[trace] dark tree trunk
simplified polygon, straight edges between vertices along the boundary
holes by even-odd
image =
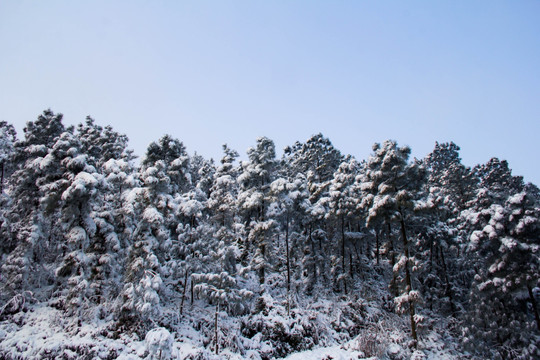
[[[412,285],[411,277],[409,267],[409,255],[408,242],[405,225],[402,215],[400,221],[405,257],[406,257],[405,268],[405,278],[407,289],[406,291],[410,293],[413,290]],[[413,302],[409,302],[409,309],[411,328],[411,332],[413,340],[417,343],[418,340],[416,328],[416,323],[414,318],[415,316],[415,306]]]
[[[218,330],[218,322],[219,304],[219,300],[216,305],[215,318],[215,354],[217,354],[219,353]]]
[[[536,322],[538,331],[540,331],[540,315],[539,315],[537,303],[534,297],[534,295],[530,286],[527,286],[530,299],[530,300],[532,304],[533,310],[535,317]]]
[[[180,309],[180,315],[184,314],[183,313],[184,304],[186,295],[188,278],[188,272],[186,268],[184,283],[182,297]]]
[[[350,250],[349,255],[349,272],[351,279],[354,279],[353,262],[352,250],[351,252]]]
[[[346,272],[345,265],[345,230],[345,219],[343,215],[341,217],[341,226],[342,248],[342,270],[343,280],[344,292],[346,295],[347,291],[347,283],[345,277]]]
[[[0,195],[3,191],[4,173],[4,163],[3,161],[0,165]]]
[[[392,278],[391,282],[390,287],[391,292],[394,297],[397,297],[397,278],[396,274],[393,270],[394,267],[396,262],[395,259],[394,243],[391,234],[391,226],[389,221],[387,221],[388,235],[389,248],[391,265],[392,271]]]
[[[264,264],[260,267],[259,272],[259,279],[260,285],[263,285],[265,282],[265,268]],[[261,255],[263,258],[263,263],[264,261],[266,251],[266,247],[264,243],[263,242],[260,246],[261,251]]]
[[[376,264],[379,265],[380,251],[379,235],[379,231],[377,230],[375,231],[376,239],[376,253],[375,251],[376,257]]]
[[[445,292],[449,299],[452,315],[456,314],[456,309],[453,298],[452,289],[449,281],[447,268],[442,247],[440,249],[440,253],[443,271],[443,275],[445,280],[446,285]]]
[[[290,265],[289,241],[289,213],[287,210],[286,217],[285,241],[286,243],[286,258],[287,278],[287,293],[291,292],[290,291],[291,282]]]
[[[311,246],[312,256],[314,260],[315,258],[315,254],[316,246],[312,236],[312,229],[313,225],[311,224],[310,223],[309,230],[309,242]],[[318,280],[317,275],[317,265],[315,261],[313,261],[312,272],[313,270],[313,277],[315,284]]]
[[[286,231],[285,235],[286,249],[286,257],[287,279],[287,313],[289,316],[290,310],[290,292],[291,282],[290,263],[289,242],[289,213],[287,210],[286,217]]]
[[[194,286],[193,279],[190,279],[190,285],[191,301],[191,305],[193,305],[194,301]]]

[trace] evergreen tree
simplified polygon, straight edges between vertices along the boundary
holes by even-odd
[[[14,155],[15,150],[14,145],[16,141],[16,132],[13,126],[4,121],[0,121],[0,196],[2,195],[4,187],[4,182],[6,177],[10,175],[12,171],[12,159]]]
[[[247,152],[249,160],[241,162],[241,168],[238,180],[240,187],[238,198],[238,207],[245,224],[247,237],[243,244],[244,259],[250,254],[249,262],[253,269],[258,272],[260,286],[264,285],[266,274],[271,262],[272,235],[275,230],[275,222],[266,216],[271,201],[270,196],[270,185],[273,179],[276,164],[275,157],[275,147],[273,141],[265,137],[257,138],[256,147],[249,148]]]
[[[302,243],[304,254],[302,261],[304,280],[307,292],[311,292],[317,284],[327,287],[329,280],[329,270],[331,266],[331,257],[325,255],[331,250],[332,244],[329,239],[328,225],[325,216],[329,211],[325,202],[320,199],[328,197],[328,190],[334,173],[342,162],[343,156],[332,144],[329,140],[320,133],[311,137],[304,143],[297,142],[291,147],[285,148],[282,163],[287,167],[291,177],[300,174],[304,175],[307,181],[307,188],[309,192],[309,201],[311,205],[307,211],[310,215],[306,218],[305,233],[299,237],[295,235],[295,239]]]
[[[131,159],[135,158],[127,147],[127,137],[116,132],[109,126],[102,127],[96,124],[93,119],[87,117],[85,125],[81,124],[77,128],[82,150],[88,157],[90,163],[97,167],[97,172],[101,175],[100,190],[94,200],[94,210],[91,215],[96,225],[96,232],[91,241],[87,252],[90,264],[90,279],[91,297],[97,302],[105,305],[115,297],[121,289],[121,280],[127,249],[129,222],[124,206],[126,202],[126,195],[136,183],[134,176],[135,169]]]
[[[467,253],[470,264],[474,264],[474,273],[464,334],[465,343],[476,352],[495,358],[531,358],[540,356],[538,338],[540,327],[540,319],[538,315],[538,306],[532,290],[538,286],[540,277],[539,237],[540,233],[538,191],[536,187],[522,185],[521,177],[513,177],[506,163],[493,159],[487,164],[477,168],[481,178],[480,183],[482,187],[478,191],[478,202],[463,215],[469,227],[470,239]]]
[[[4,121],[0,121],[0,257],[4,254],[8,253],[13,249],[14,245],[12,234],[10,230],[10,225],[8,213],[8,208],[12,207],[11,199],[7,193],[4,193],[4,184],[11,174],[14,166],[13,161],[15,151],[14,144],[16,141],[16,132],[13,126]]]
[[[467,283],[462,281],[462,276],[464,263],[462,259],[458,234],[458,229],[460,221],[460,212],[466,209],[470,202],[474,199],[477,181],[472,170],[463,165],[459,156],[459,147],[452,143],[436,143],[434,150],[423,160],[428,174],[425,192],[426,200],[416,205],[420,213],[417,223],[419,230],[415,243],[416,253],[415,258],[418,263],[417,274],[426,301],[432,311],[435,305],[441,311],[456,315],[457,307],[456,300],[464,298],[464,293],[460,290],[467,287]]]
[[[411,211],[414,207],[414,201],[419,195],[423,184],[424,174],[423,167],[418,162],[408,163],[410,147],[398,147],[395,141],[386,141],[382,144],[375,144],[373,148],[374,153],[368,160],[366,173],[361,185],[365,195],[362,205],[367,212],[367,226],[371,227],[383,221],[388,228],[388,236],[392,236],[391,227],[392,223],[398,222],[402,244],[402,255],[396,263],[395,249],[392,239],[389,239],[391,258],[391,263],[394,273],[390,288],[394,294],[398,311],[409,313],[413,340],[417,342],[417,325],[416,306],[420,300],[419,292],[413,289],[411,266],[410,241],[406,223],[411,215]],[[399,287],[400,273],[404,273],[403,284]]]
[[[161,244],[168,240],[169,235],[164,226],[166,222],[161,209],[167,205],[167,197],[163,198],[163,191],[167,191],[170,180],[166,174],[164,162],[158,161],[152,166],[145,169],[140,175],[143,186],[134,188],[128,196],[130,214],[135,220],[136,227],[131,235],[132,241],[130,245],[124,278],[124,286],[122,293],[119,318],[121,322],[135,322],[144,327],[152,317],[160,314],[160,298],[159,294],[162,284],[162,279],[160,269],[160,262],[157,256]]]
[[[88,156],[89,164],[99,169],[109,160],[124,160],[128,162],[134,159],[133,152],[127,148],[128,143],[128,139],[126,135],[120,134],[113,130],[111,126],[107,126],[103,127],[96,124],[94,119],[87,115],[85,123],[82,123],[77,126],[77,135],[81,144],[81,151]]]
[[[52,239],[52,224],[54,220],[46,220],[40,201],[44,194],[39,182],[48,176],[43,169],[48,160],[47,156],[60,135],[65,130],[62,121],[62,114],[55,114],[50,110],[46,110],[33,122],[28,122],[24,130],[25,139],[15,143],[14,162],[17,166],[10,180],[11,209],[6,215],[10,228],[9,233],[14,235],[8,241],[7,247],[9,254],[2,266],[4,289],[3,296],[12,296],[26,289],[31,289],[45,281],[41,267],[43,261],[51,259],[48,257],[38,256],[38,253],[47,254],[47,250],[54,249],[54,243],[46,243],[46,239]]]
[[[190,176],[192,184],[201,190],[205,195],[208,199],[213,183],[213,176],[216,170],[214,165],[213,160],[207,160],[203,157],[195,153],[190,159]]]
[[[357,214],[358,204],[356,177],[358,173],[359,165],[353,157],[347,156],[341,164],[334,174],[330,184],[328,196],[324,201],[328,203],[329,210],[328,217],[333,217],[339,229],[340,245],[340,254],[341,260],[339,264],[336,257],[332,271],[335,275],[335,284],[342,283],[342,288],[346,294],[347,292],[346,249],[347,248],[346,229],[346,224]],[[349,265],[352,275],[352,261]]]
[[[331,180],[335,171],[336,171],[343,159],[343,155],[333,146],[329,139],[325,137],[320,133],[311,137],[304,143],[297,142],[291,147],[286,147],[284,151],[284,157],[289,165],[289,167],[295,171],[305,175],[312,170],[317,183],[322,183]]]
[[[290,294],[292,288],[296,289],[296,281],[299,280],[301,274],[294,274],[292,269],[300,268],[302,257],[299,247],[303,245],[307,240],[303,232],[306,221],[306,214],[311,204],[308,202],[309,194],[307,187],[307,182],[303,174],[297,174],[295,178],[288,177],[286,173],[284,176],[273,181],[271,185],[272,203],[270,214],[278,223],[282,232],[284,232],[284,252],[285,274],[287,294],[287,305],[290,310]]]
[[[130,210],[137,223],[132,235],[133,242],[130,247],[125,276],[125,282],[120,310],[120,320],[142,321],[143,325],[151,321],[152,317],[160,313],[160,294],[163,290],[163,276],[167,277],[171,273],[161,265],[171,261],[173,242],[179,237],[177,214],[178,203],[175,199],[180,192],[191,187],[189,172],[189,158],[182,143],[166,134],[157,142],[151,143],[141,164],[140,175],[142,187],[134,188],[128,198],[131,203]]]

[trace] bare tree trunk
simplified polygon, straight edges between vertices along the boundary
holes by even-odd
[[[287,278],[287,315],[291,314],[290,313],[290,292],[291,282],[290,263],[289,242],[289,213],[287,210],[286,217],[286,231],[285,235],[286,249],[286,256]]]
[[[259,279],[260,285],[264,285],[265,281],[265,268],[264,263],[266,251],[266,247],[265,243],[262,243],[261,245],[260,243],[261,255],[263,258],[263,263],[259,269]]]
[[[391,234],[391,226],[389,220],[387,220],[388,236],[389,245],[390,257],[392,272],[392,278],[390,286],[391,291],[393,296],[397,298],[397,278],[396,274],[393,270],[394,267],[396,263],[395,255],[394,246],[393,240]]]
[[[313,228],[312,230],[313,225],[311,224],[310,223],[309,230],[309,241],[311,246],[312,252],[312,257],[315,258],[316,250],[316,246],[312,236]],[[313,272],[313,278],[315,283],[319,282],[318,281],[317,272],[317,266],[316,262],[313,262],[312,270]],[[321,243],[319,240],[319,246],[321,249]]]
[[[191,305],[193,305],[194,301],[194,286],[193,279],[190,279],[190,286],[191,300],[190,298],[191,302]]]
[[[445,291],[447,296],[448,296],[450,303],[452,315],[456,314],[456,308],[454,302],[452,293],[452,289],[449,281],[447,269],[446,265],[443,250],[441,246],[440,250],[441,260],[443,268],[443,274],[445,279],[446,287]]]
[[[530,299],[530,301],[531,301],[537,325],[537,328],[540,332],[540,316],[538,311],[538,307],[532,291],[532,288],[529,286],[527,286]]]
[[[346,272],[345,265],[345,230],[345,220],[343,214],[341,217],[341,224],[342,250],[342,271],[343,279],[344,293],[347,294],[347,283],[345,277]]]
[[[188,276],[188,272],[186,268],[184,283],[181,303],[180,310],[180,315],[184,314],[183,313],[184,304],[186,295],[187,287]]]
[[[379,231],[377,230],[375,230],[376,240],[376,265],[379,265],[380,252],[379,235]]]
[[[353,256],[352,251],[349,251],[349,272],[351,279],[354,279],[353,262]]]
[[[215,318],[215,353],[218,354],[219,352],[218,332],[218,322],[219,304],[219,300],[216,305]]]
[[[285,234],[286,248],[286,257],[287,277],[287,292],[290,292],[291,279],[290,268],[290,263],[289,242],[289,214],[287,210],[286,221],[286,230]]]
[[[405,278],[407,289],[408,294],[413,290],[412,285],[411,277],[409,267],[409,255],[408,242],[405,225],[402,215],[400,221],[405,257],[406,257],[405,268]],[[413,340],[416,342],[418,341],[415,318],[415,307],[413,302],[409,302],[409,310],[411,326],[411,332]]]
[[[0,195],[3,191],[4,173],[4,163],[3,161],[0,165]]]

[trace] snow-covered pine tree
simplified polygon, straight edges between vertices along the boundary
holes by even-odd
[[[240,187],[238,198],[238,208],[246,226],[247,238],[243,241],[244,252],[251,255],[249,262],[253,269],[257,271],[262,292],[263,292],[266,274],[272,262],[272,238],[276,225],[275,221],[266,215],[271,201],[270,186],[273,179],[276,164],[275,155],[275,146],[272,140],[265,137],[257,138],[257,143],[255,147],[249,148],[247,152],[249,160],[241,162],[241,170],[238,179]]]
[[[218,240],[220,252],[222,253],[223,270],[232,275],[236,275],[241,253],[238,242],[240,238],[244,235],[243,230],[244,226],[239,222],[237,204],[237,197],[239,189],[237,180],[238,174],[238,170],[234,165],[234,161],[240,155],[234,150],[230,149],[227,145],[223,145],[223,150],[224,154],[221,160],[221,166],[219,166],[214,174],[213,185],[210,190],[210,197],[207,204],[211,214],[211,221],[215,231],[215,238]]]
[[[424,297],[431,310],[435,307],[444,313],[456,315],[457,304],[464,296],[462,289],[469,285],[462,281],[463,263],[461,255],[461,245],[458,241],[458,228],[460,211],[464,210],[470,201],[474,198],[477,181],[470,168],[463,165],[459,156],[459,147],[452,142],[448,143],[436,143],[434,150],[424,158],[424,164],[428,173],[428,177],[425,190],[425,200],[416,204],[416,211],[421,214],[417,218],[415,227],[419,229],[415,243],[416,253],[415,257],[418,263],[417,273]]]
[[[193,244],[190,258],[198,263],[190,266],[190,270],[194,272],[192,276],[192,284],[196,284],[193,289],[201,297],[205,298],[216,307],[216,327],[218,310],[226,310],[228,314],[236,315],[247,311],[246,301],[253,294],[245,288],[245,276],[249,268],[241,266],[238,261],[241,253],[237,243],[237,237],[241,235],[239,231],[242,226],[236,222],[236,196],[238,192],[237,173],[233,163],[238,156],[237,152],[224,145],[224,155],[221,161],[221,165],[216,169],[210,190],[210,199],[206,202],[211,215],[208,224],[201,224],[201,229],[207,229],[196,237],[202,239],[196,244],[192,239],[189,243]]]
[[[271,186],[272,202],[269,215],[277,221],[280,226],[281,232],[284,232],[284,251],[280,254],[279,258],[284,258],[285,268],[284,275],[284,279],[286,283],[287,297],[287,304],[288,310],[290,310],[291,300],[291,289],[298,291],[298,287],[297,283],[301,278],[301,274],[293,269],[301,269],[302,261],[302,248],[307,240],[304,230],[304,226],[306,223],[306,214],[311,205],[309,202],[309,193],[307,189],[307,180],[303,174],[297,173],[295,177],[291,178],[291,173],[287,171],[287,164],[282,166],[282,176],[272,182]]]
[[[10,194],[12,201],[10,211],[5,214],[10,227],[11,240],[8,246],[11,250],[2,266],[3,296],[10,297],[26,289],[33,289],[43,284],[47,279],[46,272],[41,269],[42,261],[50,260],[50,257],[37,257],[37,253],[48,254],[48,250],[52,250],[55,245],[46,239],[52,239],[51,228],[52,221],[47,221],[44,216],[40,201],[43,195],[38,182],[45,175],[41,165],[53,145],[64,130],[62,122],[62,114],[55,114],[50,110],[45,110],[34,122],[28,122],[24,130],[25,139],[15,142],[14,163],[16,167],[10,181]],[[54,250],[51,254],[54,258]]]
[[[170,180],[167,176],[165,170],[165,164],[158,160],[154,165],[143,169],[140,175],[142,186],[133,188],[127,198],[128,215],[133,216],[136,227],[131,235],[132,242],[129,247],[124,276],[124,284],[119,310],[119,322],[130,326],[131,322],[138,326],[146,327],[152,318],[160,314],[160,297],[158,293],[162,285],[160,263],[156,254],[161,243],[168,240],[168,234],[164,227],[165,221],[162,213],[158,210],[157,206],[166,206],[167,201],[159,197],[168,190]]]
[[[149,325],[160,313],[160,293],[163,289],[163,276],[167,277],[171,273],[161,266],[169,261],[174,254],[172,250],[173,244],[178,237],[177,203],[175,199],[177,195],[191,186],[189,175],[189,158],[183,144],[169,135],[165,135],[156,142],[151,143],[141,164],[140,175],[142,186],[134,188],[127,197],[128,203],[126,207],[131,210],[131,216],[135,217],[136,228],[133,230],[126,269],[124,276],[125,281],[120,308],[120,322],[135,322],[144,327]]]
[[[343,160],[343,156],[332,144],[329,139],[325,137],[320,133],[311,137],[304,143],[297,142],[291,147],[286,147],[284,151],[284,158],[290,168],[296,172],[306,175],[308,171],[313,171],[315,182],[323,183],[331,180],[335,172]]]
[[[190,283],[191,302],[193,303],[194,297],[194,282],[191,276],[195,273],[205,273],[210,272],[214,264],[211,264],[215,256],[216,246],[213,242],[214,229],[209,223],[205,214],[208,212],[206,194],[198,188],[194,189],[177,197],[176,201],[178,205],[177,212],[177,217],[179,221],[177,228],[178,238],[178,245],[174,250],[178,255],[172,259],[177,275],[177,280],[184,278],[181,305],[181,313],[183,310],[187,288],[187,284]]]
[[[295,237],[303,248],[302,268],[305,288],[309,294],[318,283],[324,288],[329,286],[330,257],[326,256],[332,247],[328,234],[328,224],[324,216],[328,213],[327,206],[318,200],[327,196],[330,183],[334,173],[338,168],[344,156],[332,144],[329,139],[319,133],[311,137],[304,143],[297,142],[291,147],[285,148],[282,163],[287,167],[291,177],[302,174],[306,177],[309,194],[309,202],[311,206],[307,210],[308,214],[304,233],[301,238]]]
[[[539,286],[540,272],[539,238],[540,232],[540,207],[538,189],[534,186],[524,185],[521,178],[512,176],[506,162],[493,159],[487,164],[477,168],[480,179],[480,187],[477,194],[478,200],[471,208],[464,212],[463,218],[467,220],[470,240],[467,250],[467,256],[474,273],[467,313],[465,317],[464,342],[473,352],[494,358],[534,358],[540,356],[540,320],[538,314],[538,306],[532,290]]]
[[[435,198],[436,202],[440,204],[439,209],[446,217],[457,214],[462,209],[466,207],[468,202],[474,197],[477,183],[477,181],[471,169],[462,164],[459,154],[460,148],[454,142],[446,143],[440,143],[436,142],[434,150],[423,159],[428,173],[428,181],[429,191]]]
[[[229,235],[225,236],[232,240],[234,231],[235,217],[237,212],[236,205],[236,200],[238,192],[238,185],[237,180],[238,172],[234,165],[234,161],[240,155],[234,150],[230,149],[227,145],[223,145],[223,150],[224,154],[221,160],[221,165],[215,170],[213,184],[210,190],[210,196],[208,200],[208,206],[211,212],[214,226],[218,227],[220,226],[226,229]]]
[[[4,190],[4,183],[6,178],[10,175],[13,170],[13,158],[15,150],[14,145],[17,139],[15,128],[10,124],[4,121],[0,121],[0,196]]]
[[[11,199],[8,194],[4,192],[5,183],[6,183],[14,169],[14,157],[15,151],[14,144],[16,141],[16,132],[13,126],[4,121],[0,121],[0,240],[0,259],[3,255],[12,251],[15,245],[10,228],[10,224],[7,212],[8,212],[8,208],[11,208]]]
[[[425,173],[420,163],[416,161],[410,164],[408,160],[410,153],[410,147],[398,147],[396,142],[388,140],[381,144],[376,143],[373,147],[374,154],[368,159],[366,171],[361,186],[366,195],[363,200],[362,205],[367,211],[367,226],[371,227],[383,220],[388,229],[388,236],[392,236],[391,227],[392,223],[397,223],[402,241],[402,254],[396,263],[394,255],[396,250],[392,240],[389,240],[391,255],[391,263],[394,273],[393,279],[390,288],[394,296],[397,310],[409,314],[410,320],[412,337],[415,343],[418,339],[417,332],[417,324],[416,307],[420,300],[420,295],[418,291],[413,289],[413,283],[411,271],[411,263],[410,242],[407,227],[407,222],[414,205],[414,200],[418,197],[424,181]],[[404,273],[401,286],[399,286],[400,273]]]
[[[89,308],[88,292],[90,272],[86,251],[96,230],[96,225],[91,215],[96,194],[101,178],[94,167],[88,164],[87,155],[81,153],[81,144],[70,128],[69,129],[61,134],[49,153],[42,162],[41,166],[47,175],[39,181],[43,194],[41,202],[45,215],[56,217],[55,227],[59,227],[58,232],[64,234],[63,239],[58,238],[58,244],[62,252],[61,263],[56,270],[57,278],[61,284],[67,277],[67,286],[61,285],[60,290],[65,299],[68,310],[73,311],[79,311]],[[58,299],[63,302],[64,298]]]
[[[99,169],[109,160],[124,160],[128,162],[134,159],[133,151],[128,149],[128,139],[126,135],[115,132],[111,126],[103,127],[97,124],[92,117],[87,116],[85,123],[82,123],[77,126],[77,135],[81,144],[81,151],[87,155],[89,160],[89,164]]]
[[[94,199],[93,211],[91,216],[96,225],[96,234],[91,238],[87,253],[89,259],[90,283],[90,289],[89,296],[96,302],[108,306],[121,290],[121,281],[126,254],[126,246],[127,240],[124,232],[128,226],[128,221],[124,211],[125,195],[135,184],[133,176],[135,171],[132,161],[134,157],[131,150],[127,149],[128,137],[117,133],[109,126],[102,127],[96,124],[92,118],[87,117],[86,122],[77,126],[77,136],[81,144],[81,148],[88,158],[88,163],[96,167],[97,171],[101,176],[100,188]]]
[[[96,235],[88,250],[92,265],[92,286],[94,295],[105,300],[114,298],[122,289],[122,280],[132,234],[135,230],[137,221],[136,213],[133,208],[134,204],[130,200],[129,196],[135,193],[131,191],[140,185],[135,173],[135,168],[133,164],[125,160],[110,159],[102,165],[101,172],[104,178],[97,205],[93,217],[97,227]]]
[[[190,176],[192,184],[200,189],[205,195],[208,199],[213,184],[214,174],[216,170],[214,163],[212,159],[208,160],[196,153],[189,159]]]
[[[339,240],[340,245],[335,247],[339,251],[334,251],[334,259],[331,271],[334,277],[334,288],[338,288],[341,283],[341,289],[347,294],[347,288],[348,278],[346,266],[346,250],[348,246],[346,235],[346,227],[355,215],[358,215],[359,202],[356,178],[358,174],[359,164],[353,157],[349,155],[343,161],[334,174],[329,186],[328,196],[322,199],[328,206],[330,210],[326,217],[332,221],[338,229],[335,234],[339,234]],[[352,261],[349,264],[350,269],[349,273],[353,276]],[[352,253],[350,257],[352,259]]]

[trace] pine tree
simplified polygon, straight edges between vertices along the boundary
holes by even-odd
[[[538,314],[538,308],[532,289],[538,286],[540,277],[539,237],[540,233],[540,224],[538,220],[540,215],[539,195],[536,187],[523,185],[521,178],[512,176],[506,162],[493,159],[487,164],[477,168],[480,175],[480,187],[478,191],[478,203],[463,214],[469,227],[470,240],[467,253],[470,264],[474,264],[474,278],[472,284],[464,334],[465,343],[476,352],[495,358],[531,358],[540,356],[537,338],[540,330],[540,320]],[[522,304],[530,301],[528,307]]]
[[[119,319],[121,323],[129,323],[133,322],[143,327],[147,325],[153,317],[160,315],[160,298],[159,294],[162,284],[160,269],[160,262],[157,256],[161,244],[168,240],[169,235],[164,226],[166,221],[159,207],[167,206],[167,198],[163,199],[163,191],[167,191],[170,180],[166,174],[164,162],[158,161],[152,166],[144,169],[140,175],[143,186],[134,188],[128,196],[130,215],[135,219],[136,227],[131,235],[132,241],[130,245],[124,278],[124,287],[121,294],[122,298],[119,310]]]
[[[464,209],[469,201],[474,198],[476,187],[476,180],[471,169],[463,165],[459,156],[459,152],[460,148],[452,142],[448,143],[436,143],[433,151],[427,155],[424,162],[429,174],[428,181],[429,190],[439,205],[440,211],[445,211],[445,216],[456,215],[458,211]]]
[[[128,139],[126,135],[120,134],[113,130],[112,126],[107,126],[103,127],[96,124],[95,120],[91,117],[87,116],[85,123],[82,123],[77,126],[77,135],[81,144],[81,152],[87,155],[89,160],[89,164],[99,170],[108,160],[123,160],[128,162],[134,159],[133,151],[127,148],[128,144]]]
[[[66,298],[69,311],[80,310],[88,307],[89,265],[87,254],[87,249],[96,231],[96,226],[92,216],[93,201],[98,189],[101,177],[92,166],[87,163],[87,155],[80,153],[81,147],[77,137],[70,130],[61,134],[42,164],[43,169],[47,175],[40,179],[41,188],[44,195],[40,200],[46,216],[57,216],[57,224],[61,233],[65,234],[63,239],[58,241],[63,253],[62,262],[56,271],[56,277],[61,278],[66,277],[68,286],[63,288],[67,290]]]
[[[3,192],[5,179],[11,174],[13,165],[12,163],[15,150],[14,145],[17,139],[15,130],[13,126],[4,121],[0,121],[0,196]]]
[[[216,170],[214,165],[213,160],[207,160],[203,157],[195,153],[190,159],[190,176],[192,184],[201,190],[205,195],[208,199],[213,183],[213,176]]]
[[[306,178],[309,195],[308,201],[312,205],[306,210],[309,214],[303,235],[295,237],[303,248],[302,270],[305,287],[308,293],[318,284],[326,288],[329,282],[329,270],[331,266],[331,257],[325,255],[333,247],[329,239],[328,226],[325,216],[329,211],[325,203],[319,200],[328,196],[328,190],[334,173],[342,162],[343,156],[332,144],[329,140],[320,133],[311,137],[304,143],[297,142],[291,147],[285,148],[282,163],[287,167],[291,177],[301,174]]]
[[[285,273],[287,296],[287,304],[288,310],[290,310],[291,298],[291,289],[296,288],[296,281],[300,278],[299,274],[293,274],[293,269],[300,268],[302,258],[299,247],[304,242],[306,242],[305,234],[302,235],[306,221],[306,214],[311,204],[308,202],[309,194],[307,187],[307,182],[305,178],[302,174],[297,174],[294,179],[288,176],[287,171],[284,171],[283,176],[273,181],[271,185],[272,204],[269,215],[277,221],[282,232],[284,232],[284,253]]]
[[[334,174],[333,178],[330,183],[328,196],[323,201],[328,203],[329,211],[327,217],[334,218],[337,226],[340,239],[340,255],[341,259],[340,264],[335,260],[333,272],[335,275],[335,284],[341,283],[343,291],[347,294],[347,285],[346,254],[347,243],[346,234],[346,224],[357,214],[357,210],[359,206],[358,202],[356,181],[359,165],[353,157],[347,156],[341,164]],[[349,265],[352,275],[352,261]]]
[[[273,179],[276,164],[274,143],[268,138],[262,137],[257,139],[257,146],[247,150],[249,160],[241,163],[242,168],[238,180],[240,187],[238,198],[238,206],[244,220],[248,232],[243,251],[247,254],[252,253],[250,264],[258,272],[260,285],[265,284],[265,277],[271,260],[270,253],[272,249],[272,234],[275,229],[275,222],[267,217],[267,211],[270,204],[270,185]]]
[[[210,196],[208,205],[212,213],[212,219],[215,226],[220,226],[225,228],[229,231],[234,232],[233,225],[235,221],[236,209],[236,200],[238,192],[238,185],[237,180],[238,172],[233,164],[236,158],[239,156],[237,152],[231,149],[227,145],[223,145],[224,156],[221,161],[221,165],[214,174],[213,184],[210,190]]]
[[[8,213],[8,209],[12,206],[11,202],[12,200],[8,194],[4,192],[5,183],[13,171],[15,163],[13,165],[15,151],[14,144],[16,141],[16,132],[13,126],[4,121],[0,121],[0,240],[0,256],[8,253],[12,251],[14,247],[14,243],[12,234],[10,230],[10,223]]]
[[[457,235],[460,221],[460,212],[466,209],[470,202],[474,199],[477,181],[471,169],[463,165],[459,156],[459,147],[452,143],[436,143],[434,150],[424,158],[424,164],[428,173],[428,177],[425,190],[425,200],[415,206],[420,214],[416,226],[419,230],[415,243],[416,253],[415,258],[418,263],[417,272],[425,299],[431,310],[435,306],[441,311],[456,315],[458,302],[464,298],[463,288],[467,287],[467,283],[462,281],[462,276],[464,263],[460,256],[462,246]]]
[[[366,195],[363,200],[362,206],[367,212],[367,226],[372,227],[376,224],[382,222],[388,227],[388,236],[392,236],[391,227],[392,223],[397,223],[399,227],[403,253],[397,262],[395,258],[395,249],[392,239],[389,238],[391,263],[394,273],[390,288],[394,294],[397,310],[409,314],[410,320],[412,337],[415,343],[418,339],[417,332],[417,325],[416,306],[420,300],[419,292],[413,289],[413,283],[411,271],[411,263],[410,242],[406,223],[414,206],[414,201],[418,196],[423,184],[424,173],[423,168],[419,162],[407,163],[410,152],[410,147],[398,147],[395,141],[386,141],[382,144],[375,144],[373,148],[374,153],[368,160],[366,173],[361,186]],[[400,273],[404,273],[403,284],[399,288]]]
[[[124,211],[125,195],[136,183],[133,177],[135,170],[132,161],[134,157],[131,150],[127,148],[128,137],[117,133],[109,126],[102,127],[96,124],[92,118],[87,117],[85,124],[79,124],[77,128],[77,136],[81,144],[81,151],[87,155],[88,163],[94,166],[100,175],[100,188],[94,199],[93,211],[91,216],[96,225],[96,231],[90,242],[87,253],[89,259],[90,287],[89,295],[94,301],[105,305],[109,304],[121,289],[121,278],[126,255],[127,239],[125,231],[128,226],[127,216]]]
[[[306,175],[309,171],[313,171],[316,182],[323,183],[331,180],[335,171],[336,171],[343,159],[343,155],[333,146],[329,139],[325,137],[320,133],[311,137],[304,143],[297,142],[291,147],[284,148],[284,156],[290,168],[299,173]]]
[[[125,275],[125,282],[120,309],[120,321],[135,321],[144,326],[149,324],[155,316],[159,315],[161,310],[160,305],[161,299],[160,294],[163,290],[163,278],[171,274],[161,266],[169,262],[174,254],[173,244],[179,236],[178,227],[177,211],[178,203],[175,198],[183,191],[188,189],[191,185],[189,173],[189,158],[184,146],[180,141],[169,136],[165,135],[156,142],[151,143],[141,164],[140,175],[142,186],[134,188],[128,196],[131,214],[136,220],[136,226],[131,237],[133,241],[130,247]]]
[[[46,110],[33,122],[28,122],[24,130],[25,139],[14,143],[15,152],[13,159],[16,167],[10,181],[11,209],[6,215],[10,228],[9,233],[14,235],[7,247],[11,250],[2,266],[4,291],[1,292],[6,296],[13,296],[21,291],[39,286],[44,280],[41,266],[43,261],[49,260],[50,257],[37,256],[38,253],[47,254],[47,250],[52,250],[55,244],[46,244],[45,239],[52,239],[52,221],[46,219],[39,200],[44,196],[39,183],[46,175],[42,167],[47,161],[47,155],[64,129],[62,122],[62,114],[55,114],[50,110]]]

